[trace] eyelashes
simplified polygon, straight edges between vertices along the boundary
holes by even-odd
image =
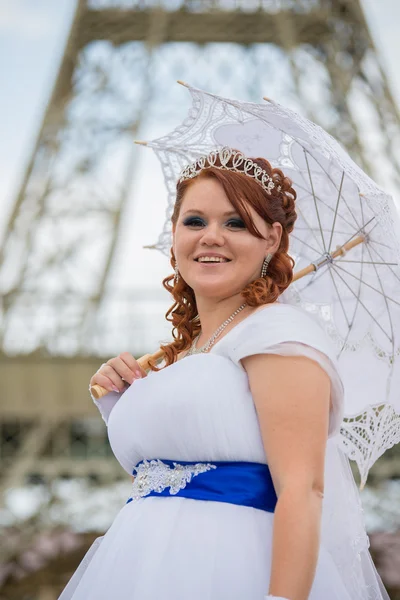
[[[204,220],[198,217],[190,217],[186,219],[185,219],[183,223],[186,226],[198,227],[206,224]],[[234,228],[245,229],[246,227],[245,223],[240,219],[232,219],[227,222],[227,225],[229,225]]]

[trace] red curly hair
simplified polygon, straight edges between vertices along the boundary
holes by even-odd
[[[282,234],[279,248],[274,254],[268,266],[268,273],[265,278],[260,277],[248,284],[241,292],[243,299],[249,306],[254,307],[274,302],[290,284],[293,278],[294,260],[288,255],[289,235],[292,231],[297,217],[295,207],[296,193],[292,186],[292,182],[279,168],[273,168],[268,160],[261,158],[250,159],[267,172],[273,179],[275,186],[269,195],[261,184],[248,175],[231,170],[206,165],[194,178],[177,183],[176,199],[171,219],[173,226],[177,223],[185,193],[196,179],[214,178],[221,184],[230,202],[245,223],[247,228],[255,237],[264,238],[253,222],[247,207],[251,206],[269,225],[278,222],[282,224]],[[148,362],[151,370],[158,371],[175,362],[179,353],[188,350],[201,329],[194,291],[180,276],[175,286],[173,274],[166,277],[162,282],[165,289],[172,294],[175,301],[164,316],[172,323],[173,342],[160,346],[165,355],[165,367],[158,368],[153,360]],[[175,268],[176,260],[171,247],[171,266]]]

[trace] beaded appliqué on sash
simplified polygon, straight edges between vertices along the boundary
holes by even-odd
[[[216,466],[208,463],[198,463],[191,465],[181,465],[173,461],[174,469],[164,463],[159,459],[147,461],[145,460],[139,466],[134,468],[137,474],[132,485],[132,493],[131,497],[133,501],[137,500],[147,495],[153,491],[162,492],[165,488],[170,487],[170,495],[176,494],[190,482],[193,477],[211,469],[216,469]]]

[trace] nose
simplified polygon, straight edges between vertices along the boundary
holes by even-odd
[[[199,243],[209,246],[217,245],[220,246],[224,244],[224,237],[222,228],[216,223],[211,223],[203,229],[203,234]]]

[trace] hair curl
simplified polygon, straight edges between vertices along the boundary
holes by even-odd
[[[173,225],[176,225],[185,193],[196,179],[214,178],[221,184],[229,200],[244,222],[249,231],[256,237],[264,239],[263,235],[257,230],[246,205],[250,205],[269,225],[278,222],[282,225],[282,234],[279,247],[270,261],[266,277],[260,277],[248,284],[241,293],[244,300],[251,308],[274,302],[290,284],[293,278],[294,260],[288,255],[289,235],[292,231],[297,217],[295,208],[296,192],[292,186],[292,182],[279,168],[273,168],[265,158],[251,158],[255,162],[271,176],[275,184],[269,195],[259,182],[243,173],[206,165],[195,178],[178,183],[175,205],[171,219]],[[162,282],[165,289],[172,294],[175,301],[164,316],[172,323],[173,342],[160,346],[165,355],[165,367],[175,362],[179,353],[189,349],[194,339],[200,332],[201,328],[193,289],[180,277],[175,286],[173,274],[166,277]],[[149,361],[149,368],[154,371],[162,370],[153,361]],[[171,266],[175,268],[176,260],[171,246]],[[280,192],[276,189],[281,186]]]

